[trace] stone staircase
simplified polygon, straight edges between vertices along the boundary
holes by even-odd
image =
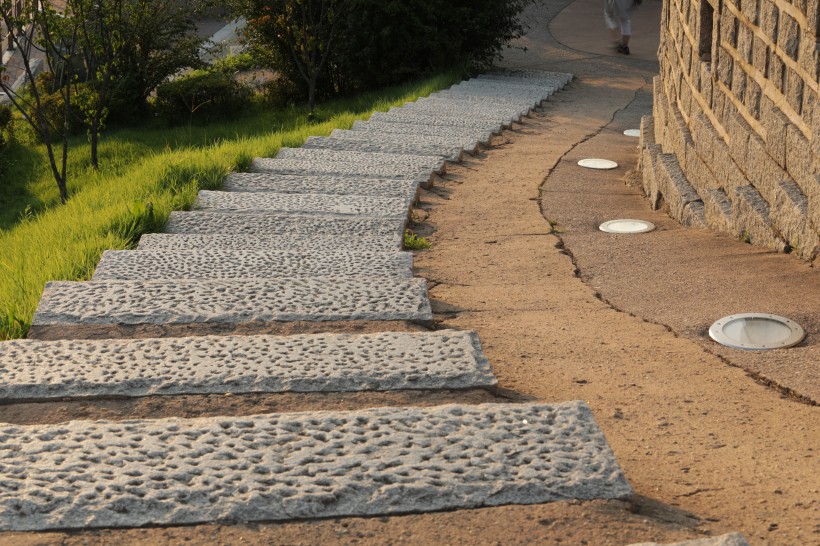
[[[424,279],[412,277],[412,255],[402,251],[402,235],[418,191],[446,172],[447,161],[458,161],[540,104],[572,79],[568,74],[523,72],[485,75],[355,124],[352,130],[309,139],[304,148],[280,150],[276,157],[255,159],[249,172],[228,175],[223,192],[201,191],[193,211],[172,213],[164,233],[143,236],[137,251],[106,251],[91,282],[49,282],[33,320],[31,339],[0,343],[0,396],[5,402],[100,397],[135,397],[151,395],[329,392],[495,388],[496,380],[475,333],[455,331],[390,331],[397,322],[430,325],[433,317]],[[572,499],[623,498],[632,492],[587,405],[578,401],[555,404],[485,404],[311,412],[187,419],[147,419],[118,422],[78,421],[55,425],[0,425],[0,530],[36,530],[257,521],[391,514]],[[79,327],[117,328],[152,325],[341,324],[356,321],[373,323],[377,332],[361,334],[229,335],[140,339],[70,339]]]

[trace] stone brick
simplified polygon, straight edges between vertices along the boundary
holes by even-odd
[[[754,244],[778,251],[782,251],[787,244],[775,232],[771,226],[769,216],[769,206],[753,186],[743,186],[734,189],[733,212],[733,221],[736,227],[741,229],[743,238]]]
[[[800,38],[800,28],[798,23],[792,16],[785,12],[781,12],[780,17],[779,31],[777,38],[777,43],[790,58],[797,61]]]
[[[761,15],[760,26],[766,36],[772,37],[776,37],[777,33],[779,16],[779,11],[775,3],[771,0],[760,0],[760,9]]]
[[[699,156],[706,164],[711,164],[713,160],[712,156],[715,142],[717,135],[707,118],[702,113],[698,112],[697,114],[693,115],[691,119],[692,127],[692,139]]]
[[[699,68],[700,78],[700,92],[709,109],[713,107],[713,79],[711,69],[711,65],[706,63],[701,63]]]
[[[764,141],[755,134],[751,134],[749,140],[749,151],[747,163],[742,165],[748,179],[757,190],[768,203],[773,203],[776,197],[779,182],[787,178],[786,172],[768,155]]]
[[[644,193],[648,199],[652,210],[658,210],[662,199],[662,195],[658,187],[657,174],[657,166],[658,158],[662,152],[660,146],[656,145],[648,145],[642,149],[641,162],[643,166],[642,173],[642,182]]]
[[[694,203],[702,204],[701,198],[688,181],[682,171],[676,156],[672,154],[661,154],[656,170],[657,174],[659,190],[663,195],[672,217],[688,226],[701,227],[706,224],[697,212],[699,208],[688,206]]]
[[[781,167],[785,168],[786,164],[786,130],[789,122],[785,115],[778,109],[774,107],[773,103],[764,96],[762,111],[761,121],[767,133],[766,144],[766,149],[768,153]]]
[[[807,14],[808,28],[818,30],[820,23],[820,2],[817,0],[807,0],[807,5],[805,13]]]
[[[802,110],[803,96],[804,82],[798,72],[788,67],[786,71],[787,76],[786,91],[786,96],[789,106],[799,115]]]
[[[733,73],[731,90],[733,94],[739,101],[744,102],[745,97],[747,78],[745,71],[737,64],[735,64]]]
[[[747,90],[745,104],[750,114],[756,119],[760,120],[760,111],[762,91],[761,87],[758,84],[752,77],[748,77]]]
[[[725,192],[721,189],[716,188],[714,189],[708,189],[702,193],[706,223],[708,227],[735,236],[739,236],[739,232],[733,229],[732,218],[732,204]]]
[[[811,155],[811,144],[798,128],[792,125],[788,125],[786,133],[786,170],[789,174],[797,183],[805,194],[813,201],[815,200],[820,201],[820,192],[812,182],[817,179],[814,176]]]
[[[728,9],[724,9],[720,15],[720,34],[723,42],[728,43],[731,47],[736,48],[737,44],[738,33],[737,18]]]
[[[820,72],[817,71],[820,69],[820,46],[808,33],[804,33],[803,38],[800,43],[798,58],[798,65],[812,78],[816,81],[820,76]]]
[[[817,234],[809,225],[807,217],[808,207],[808,200],[797,185],[791,180],[786,179],[779,181],[776,198],[771,205],[770,218],[774,227],[802,258],[812,260],[815,256],[815,250],[820,242]]]
[[[737,50],[740,55],[741,59],[747,62],[751,62],[751,54],[754,38],[750,29],[744,26],[740,26],[738,32],[738,41]]]
[[[767,77],[778,90],[782,93],[784,93],[786,84],[785,71],[786,67],[782,59],[776,54],[773,51],[769,59]]]
[[[758,2],[761,0],[741,0],[740,5],[741,11],[746,18],[753,24],[757,24],[758,20]]]
[[[764,41],[756,38],[753,44],[752,59],[752,65],[763,74],[765,74],[768,60],[768,47]]]
[[[746,165],[749,153],[748,148],[749,139],[752,129],[739,113],[735,112],[730,115],[727,129],[729,136],[729,145],[732,156],[739,165]]]

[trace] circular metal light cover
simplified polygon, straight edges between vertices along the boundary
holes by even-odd
[[[647,221],[634,219],[616,219],[602,223],[599,227],[600,230],[608,233],[625,234],[631,234],[644,233],[652,231],[656,228],[653,223]]]
[[[623,132],[624,135],[632,137],[640,137],[641,135],[640,129],[628,129]]]
[[[750,350],[765,350],[791,347],[801,342],[805,337],[805,332],[801,326],[788,318],[776,315],[761,313],[742,313],[724,317],[712,324],[709,330],[709,334],[712,339],[721,344],[729,347]]]
[[[586,168],[595,169],[607,170],[616,168],[619,166],[616,162],[604,159],[593,158],[578,160],[578,165]]]

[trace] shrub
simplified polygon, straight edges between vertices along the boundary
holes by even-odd
[[[12,112],[9,106],[0,104],[0,152],[7,144],[12,125]]]
[[[220,70],[210,70],[206,71],[195,71],[176,80],[158,86],[155,105],[158,113],[163,120],[172,125],[193,122],[205,123],[220,119],[228,119],[243,109],[249,104],[251,93],[248,87],[233,80],[232,76]]]

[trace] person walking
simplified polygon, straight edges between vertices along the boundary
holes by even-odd
[[[632,31],[631,26],[632,13],[635,7],[641,3],[641,0],[605,0],[605,7],[604,14],[605,20],[609,28],[613,30],[620,27],[621,37],[620,42],[616,43],[616,51],[622,54],[629,55],[629,43]]]

